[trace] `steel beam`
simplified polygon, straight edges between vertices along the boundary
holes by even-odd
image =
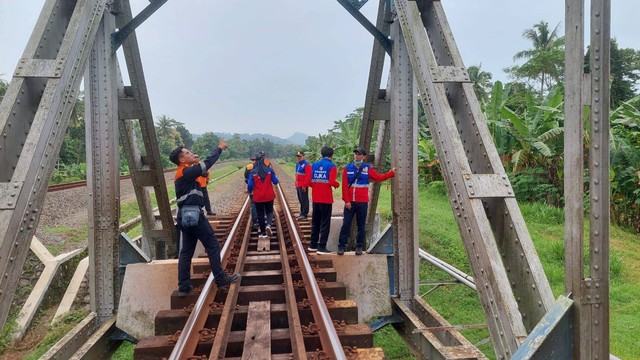
[[[392,162],[396,168],[396,176],[392,181],[392,193],[394,194],[392,203],[393,215],[394,263],[395,285],[394,293],[398,295],[402,301],[411,301],[417,292],[418,286],[418,227],[417,204],[418,195],[417,162],[417,135],[418,131],[417,110],[417,99],[415,95],[414,75],[407,50],[407,45],[400,31],[400,24],[396,21],[391,26],[391,33],[394,40],[394,46],[391,64],[391,124]]]
[[[91,303],[91,311],[96,313],[100,324],[110,318],[116,311],[119,294],[119,226],[120,194],[117,92],[117,59],[115,54],[111,52],[111,34],[115,29],[115,17],[109,12],[105,12],[94,42],[94,47],[90,56],[85,77],[85,120],[86,132],[88,210],[89,236],[89,288]]]
[[[464,66],[440,2],[398,0],[394,2],[407,46],[431,131],[442,168],[452,207],[474,275],[491,337],[498,357],[510,358],[531,329],[536,325],[553,303],[552,293],[514,197],[510,190],[510,185],[471,85],[464,76]],[[461,72],[451,72],[452,68],[459,68]]]
[[[17,71],[10,83],[0,108],[0,130],[3,135],[0,139],[0,166],[3,170],[0,179],[0,269],[2,276],[0,282],[0,326],[4,326],[23,265],[28,252],[30,241],[36,229],[47,188],[78,92],[86,62],[94,37],[103,14],[106,0],[80,0],[76,1],[48,0],[45,4],[18,66]],[[35,60],[56,60],[54,74],[40,72],[39,67],[22,68],[22,64]]]
[[[134,111],[129,105],[127,115],[140,117],[135,120],[128,117],[120,117],[120,129],[122,136],[122,140],[142,218],[143,230],[143,236],[149,244],[149,249],[142,248],[154,258],[162,259],[175,254],[176,250],[175,242],[176,232],[172,216],[159,148],[157,143],[154,123],[136,35],[133,31],[126,39],[122,46],[125,58],[131,86],[120,92],[120,102],[126,101],[133,104]],[[115,4],[116,20],[116,27],[121,28],[132,21],[132,15],[129,0],[117,0]],[[160,222],[155,221],[150,199],[150,191],[151,187],[156,198],[160,215]],[[142,137],[142,151],[138,151],[135,139],[135,133],[138,126]],[[137,174],[150,174],[141,178]]]

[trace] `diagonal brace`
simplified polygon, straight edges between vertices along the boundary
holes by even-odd
[[[156,11],[163,5],[168,1],[166,0],[154,0],[146,7],[128,23],[117,31],[111,34],[112,42],[112,51],[114,54],[132,32],[138,27]]]
[[[380,42],[381,46],[384,48],[386,53],[390,55],[392,54],[392,40],[385,34],[381,31],[364,16],[349,0],[337,0],[363,27],[373,35],[376,40]]]

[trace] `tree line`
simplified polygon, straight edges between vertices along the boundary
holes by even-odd
[[[492,81],[493,75],[482,70],[481,65],[470,66],[468,70],[474,91],[477,97],[500,156],[519,200],[527,202],[543,201],[553,206],[562,207],[563,203],[564,70],[564,38],[559,35],[557,26],[551,30],[548,23],[542,21],[522,33],[531,43],[531,48],[516,53],[512,60],[525,62],[504,68],[510,82]],[[628,48],[619,48],[616,39],[611,40],[611,110],[610,114],[611,162],[611,222],[640,231],[640,92],[638,87],[640,79],[640,51]],[[335,148],[334,160],[338,164],[346,164],[352,160],[352,150],[358,143],[363,109],[359,108],[342,119],[334,122],[334,126],[326,133],[311,137],[307,141],[306,147],[312,161],[319,157],[319,150],[324,144]],[[426,183],[442,180],[441,169],[422,105],[419,104],[418,168],[420,181]],[[588,175],[584,175],[585,202],[585,212],[589,209]],[[587,135],[584,140],[585,164],[587,169],[590,140]],[[589,50],[584,57],[585,72],[589,71]],[[589,134],[588,121],[585,125],[585,134]],[[377,147],[374,140],[371,148]]]

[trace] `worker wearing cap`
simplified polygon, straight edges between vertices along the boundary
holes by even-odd
[[[310,186],[311,172],[311,166],[305,158],[303,151],[298,151],[296,155],[297,160],[296,167],[295,185],[296,187],[297,195],[300,205],[300,213],[297,220],[302,220],[307,219],[309,211],[309,196],[308,187]]]
[[[368,207],[369,195],[369,182],[372,181],[380,182],[395,176],[395,167],[385,174],[379,174],[372,168],[370,164],[364,162],[367,152],[366,148],[359,147],[354,150],[354,161],[344,167],[342,178],[342,197],[345,203],[343,224],[340,231],[338,249],[337,255],[343,255],[346,249],[347,244],[353,218],[355,215],[357,226],[356,255],[361,255],[365,239],[365,225]]]

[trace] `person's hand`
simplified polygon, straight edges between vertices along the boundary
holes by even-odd
[[[225,140],[223,139],[225,138],[222,138],[219,143],[218,147],[222,149],[223,150],[227,149],[228,147],[228,146]]]
[[[351,210],[352,206],[350,202],[345,202],[345,208]]]
[[[391,170],[395,175],[396,169],[396,168],[394,166]]]

